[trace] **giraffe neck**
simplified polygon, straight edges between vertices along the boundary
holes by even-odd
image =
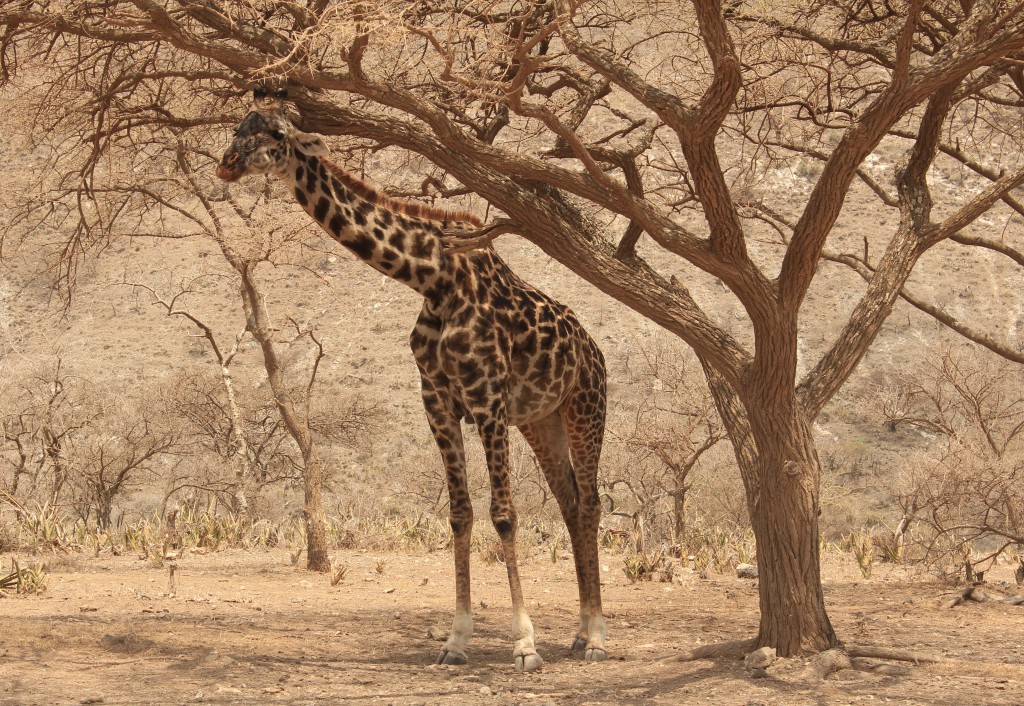
[[[443,221],[447,212],[435,211],[424,205],[410,204],[405,209],[401,203],[379,195],[370,187],[347,175],[338,167],[323,159],[298,153],[288,176],[296,200],[331,237],[350,250],[360,259],[387,276],[412,288],[428,299],[437,300],[450,290],[451,262],[442,245],[439,224],[409,213],[424,213]],[[466,220],[462,214],[450,214],[457,220]]]

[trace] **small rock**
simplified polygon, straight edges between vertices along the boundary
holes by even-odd
[[[394,593],[396,589],[393,587],[389,587],[382,592],[385,594],[389,594]]]
[[[446,639],[446,636],[444,630],[436,626],[429,626],[426,632],[426,636],[431,639],[438,641],[442,641]]]
[[[737,577],[747,579],[756,579],[758,576],[758,569],[756,565],[751,564],[741,563],[736,566],[736,573]]]
[[[78,702],[81,704],[100,704],[105,702],[105,697],[98,695],[93,695],[91,696],[87,696],[83,698]]]
[[[765,669],[775,662],[777,657],[775,648],[767,647],[763,647],[746,655],[744,659],[744,664],[745,668],[753,670],[760,669]]]
[[[768,673],[765,669],[761,668],[756,668],[751,671],[751,677],[754,679],[763,679],[769,677]]]
[[[487,686],[483,686],[479,688],[479,692],[481,695],[488,696],[492,695],[491,687]]]

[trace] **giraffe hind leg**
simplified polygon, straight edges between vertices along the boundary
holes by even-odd
[[[601,661],[607,659],[606,640],[607,628],[601,604],[600,571],[597,541],[601,509],[598,485],[598,468],[603,440],[605,417],[605,402],[603,377],[599,377],[592,389],[581,388],[571,395],[562,406],[562,420],[568,442],[578,497],[577,525],[568,527],[570,532],[575,532],[574,545],[580,546],[580,555],[577,559],[577,571],[581,584],[585,584],[585,589],[581,589],[580,627],[574,648],[583,650],[586,661]]]
[[[536,455],[549,486],[555,496],[570,536],[573,553],[580,599],[580,613],[579,628],[572,642],[572,651],[584,651],[586,659],[596,661],[608,657],[604,647],[605,626],[600,606],[599,579],[597,560],[596,523],[588,522],[582,511],[580,489],[576,470],[572,461],[572,453],[561,413],[557,412],[548,417],[532,423],[521,425],[520,429]],[[596,494],[596,473],[592,487]],[[590,458],[581,458],[589,464]],[[587,528],[592,527],[590,535]]]

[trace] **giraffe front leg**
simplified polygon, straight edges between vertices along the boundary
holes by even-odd
[[[526,608],[518,567],[516,540],[517,528],[517,515],[511,499],[511,487],[508,463],[507,423],[504,406],[499,401],[488,406],[487,412],[474,414],[484,446],[491,486],[491,518],[502,545],[504,559],[507,570],[513,609],[512,629],[514,644],[513,659],[518,672],[530,672],[539,670],[544,662],[536,650],[534,629]]]
[[[531,672],[539,670],[543,665],[543,660],[536,650],[534,629],[525,605],[518,568],[516,541],[517,521],[515,511],[511,504],[499,506],[492,501],[491,515],[503,547],[504,559],[508,575],[513,611],[512,632],[514,643],[513,657],[516,670],[520,672]]]
[[[435,664],[461,665],[469,663],[466,648],[473,631],[470,582],[470,549],[473,520],[473,512],[466,476],[465,455],[460,418],[454,411],[451,401],[447,396],[438,393],[429,377],[423,376],[423,401],[431,429],[440,452],[445,469],[450,502],[450,523],[453,533],[456,593],[455,613],[451,633],[436,658]]]
[[[456,607],[450,636],[441,649],[436,659],[436,664],[460,665],[467,664],[466,646],[473,632],[471,609],[470,574],[469,568],[472,521],[472,510],[470,505],[468,517],[464,512],[456,518],[453,501],[451,521],[454,538],[454,546],[456,577]]]

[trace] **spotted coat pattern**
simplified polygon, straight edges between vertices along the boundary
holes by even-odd
[[[605,660],[605,624],[601,607],[597,538],[600,508],[596,478],[605,424],[606,382],[603,356],[572,311],[518,278],[490,247],[458,253],[444,247],[441,228],[451,222],[480,223],[476,216],[390,199],[328,161],[324,145],[317,136],[299,131],[284,115],[280,99],[257,95],[256,105],[235,130],[235,136],[217,171],[228,182],[252,174],[275,174],[291,186],[296,201],[334,239],[377,270],[422,294],[423,306],[409,340],[421,375],[423,405],[446,470],[456,569],[456,606],[452,632],[437,658],[438,663],[466,664],[466,646],[472,631],[469,560],[473,510],[467,484],[462,419],[474,423],[484,446],[491,492],[490,516],[502,543],[513,605],[514,662],[518,670],[533,671],[542,665],[521,588],[516,549],[517,516],[510,494],[508,426],[517,426],[534,451],[570,532],[580,596],[580,623],[572,646],[588,660]]]

